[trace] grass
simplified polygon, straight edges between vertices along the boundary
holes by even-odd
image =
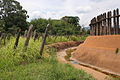
[[[39,49],[42,41],[41,39],[34,42],[32,38],[27,49],[27,51],[24,51],[23,45],[24,45],[25,40],[24,38],[20,38],[20,41],[18,46],[16,50],[13,50],[13,46],[15,41],[15,38],[12,38],[6,45],[0,48],[0,80],[95,80],[91,76],[84,72],[85,71],[75,69],[68,64],[63,64],[58,62],[55,55],[56,55],[56,50],[52,48],[50,49],[46,49],[45,47],[43,54],[43,56],[40,60],[39,57]],[[49,41],[48,39],[47,42],[48,43],[54,43],[53,40]],[[60,41],[59,38],[57,41],[57,38],[55,42]],[[66,38],[63,38],[63,39],[67,41]],[[24,56],[24,57],[21,56],[25,55]]]
[[[64,58],[68,61],[70,61],[71,53],[77,49],[69,49],[67,50],[66,51],[66,56]]]
[[[117,55],[119,52],[119,48],[116,48],[116,51],[115,51]]]

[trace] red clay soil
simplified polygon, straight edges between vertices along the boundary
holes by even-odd
[[[85,41],[70,41],[66,42],[60,42],[49,45],[46,47],[52,47],[57,49],[57,51],[65,49],[71,47],[77,46],[84,42]]]
[[[72,57],[77,59],[78,60],[82,62],[96,66],[101,68],[106,69],[110,71],[115,72],[120,74],[120,50],[119,51],[116,55],[116,49],[118,48],[120,49],[120,35],[110,35],[112,36],[108,35],[110,36],[91,36],[87,38],[83,44],[79,46],[75,52],[73,53]]]

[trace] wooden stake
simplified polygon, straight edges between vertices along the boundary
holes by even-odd
[[[48,33],[48,28],[50,27],[49,23],[46,28],[44,36],[41,47],[40,48],[40,56],[42,56],[43,51],[46,40]]]
[[[14,46],[14,49],[16,49],[18,45],[19,40],[21,32],[21,29],[19,29],[18,32],[16,39]]]
[[[32,31],[33,25],[30,25],[27,35],[26,40],[24,46],[25,49],[27,49],[27,45],[28,46],[31,35]]]

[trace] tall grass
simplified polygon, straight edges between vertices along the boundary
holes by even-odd
[[[0,80],[94,80],[91,76],[84,72],[85,71],[75,69],[69,65],[67,64],[62,64],[58,62],[55,56],[56,52],[56,50],[54,49],[46,49],[45,47],[43,54],[43,56],[40,60],[39,57],[39,50],[41,43],[42,39],[38,40],[35,43],[31,38],[30,41],[29,45],[26,52],[23,47],[25,39],[20,37],[19,44],[16,50],[13,49],[14,41],[15,43],[15,38],[14,38],[10,40],[8,44],[7,44],[1,48],[0,49]],[[47,40],[47,43],[54,43],[53,40]],[[63,38],[63,39],[67,41],[66,38]],[[56,42],[61,40],[57,39]]]

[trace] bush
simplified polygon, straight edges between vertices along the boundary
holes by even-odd
[[[75,49],[70,49],[66,50],[66,56],[64,58],[68,61],[70,61],[71,54],[74,50],[75,52]]]
[[[119,50],[119,48],[116,48],[116,54],[118,54]]]

